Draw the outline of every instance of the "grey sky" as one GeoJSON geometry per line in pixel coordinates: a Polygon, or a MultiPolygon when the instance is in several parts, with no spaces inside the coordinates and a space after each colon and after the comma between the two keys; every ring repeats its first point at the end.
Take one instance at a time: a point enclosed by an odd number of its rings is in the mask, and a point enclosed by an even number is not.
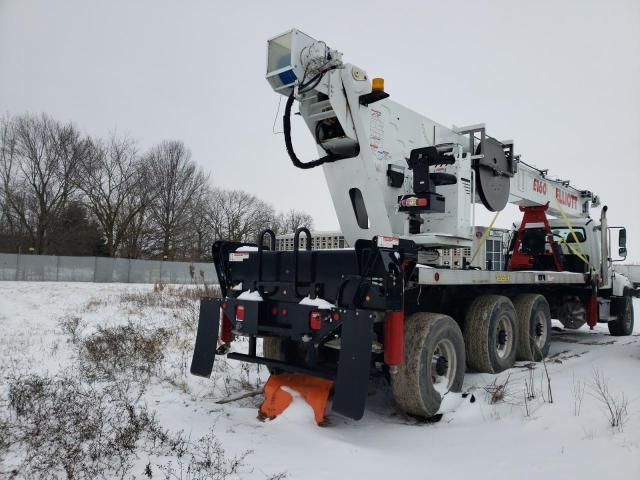
{"type": "MultiPolygon", "coordinates": [[[[243,2],[131,0],[86,1],[0,0],[0,113],[46,112],[61,120],[71,120],[89,134],[104,136],[113,130],[138,138],[143,149],[167,137],[181,139],[192,149],[194,159],[211,172],[215,185],[251,191],[280,209],[297,208],[313,213],[318,229],[338,228],[322,171],[299,171],[289,164],[281,135],[273,135],[272,126],[279,99],[264,79],[267,38],[296,27],[345,53],[343,58],[386,80],[386,89],[395,100],[447,126],[486,122],[491,135],[515,140],[516,150],[526,161],[572,181],[578,187],[596,191],[610,208],[610,223],[628,225],[630,259],[640,260],[640,1],[414,1],[243,2]]],[[[300,123],[294,142],[304,159],[316,155],[311,139],[300,123]]],[[[498,222],[506,226],[520,215],[511,208],[498,222]]],[[[488,223],[490,214],[479,215],[481,223],[488,223]]]]}

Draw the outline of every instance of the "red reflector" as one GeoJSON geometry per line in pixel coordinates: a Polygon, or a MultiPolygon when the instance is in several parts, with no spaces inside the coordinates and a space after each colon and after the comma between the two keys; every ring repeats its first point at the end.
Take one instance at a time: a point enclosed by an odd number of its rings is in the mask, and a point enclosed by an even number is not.
{"type": "Polygon", "coordinates": [[[222,305],[222,309],[225,310],[227,309],[228,305],[225,301],[222,305]]]}
{"type": "Polygon", "coordinates": [[[234,340],[234,336],[232,331],[233,329],[232,322],[228,317],[223,311],[223,309],[220,309],[220,320],[221,324],[220,333],[220,340],[225,343],[229,343],[234,340]]]}
{"type": "Polygon", "coordinates": [[[244,321],[245,317],[245,307],[242,305],[237,305],[236,308],[236,321],[244,321]]]}
{"type": "Polygon", "coordinates": [[[340,313],[336,311],[334,311],[331,315],[332,320],[335,321],[339,321],[340,319],[340,313]]]}
{"type": "Polygon", "coordinates": [[[271,312],[273,316],[277,316],[278,312],[278,308],[277,307],[273,307],[271,311],[271,312]]]}
{"type": "Polygon", "coordinates": [[[284,307],[281,311],[282,316],[286,316],[288,314],[288,310],[285,308],[284,307]]]}
{"type": "Polygon", "coordinates": [[[310,329],[314,330],[318,330],[321,329],[322,325],[322,321],[321,314],[319,311],[315,310],[309,313],[309,325],[310,329]]]}
{"type": "Polygon", "coordinates": [[[440,275],[437,271],[434,275],[434,279],[435,281],[439,281],[440,277],[440,275]]]}

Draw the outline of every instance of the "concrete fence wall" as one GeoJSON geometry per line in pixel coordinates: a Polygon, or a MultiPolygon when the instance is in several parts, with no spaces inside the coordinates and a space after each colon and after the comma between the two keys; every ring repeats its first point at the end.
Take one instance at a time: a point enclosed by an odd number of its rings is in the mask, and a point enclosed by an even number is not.
{"type": "Polygon", "coordinates": [[[0,252],[0,280],[27,281],[60,281],[146,283],[152,283],[159,281],[176,284],[188,284],[193,282],[191,274],[192,267],[198,283],[202,280],[201,271],[205,281],[210,284],[217,283],[214,263],[180,262],[99,257],[82,257],[35,255],[5,254],[0,252]]]}

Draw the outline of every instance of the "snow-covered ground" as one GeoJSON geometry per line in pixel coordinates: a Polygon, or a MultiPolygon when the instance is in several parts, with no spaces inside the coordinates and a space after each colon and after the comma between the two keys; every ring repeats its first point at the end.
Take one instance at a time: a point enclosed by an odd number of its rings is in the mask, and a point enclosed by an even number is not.
{"type": "MultiPolygon", "coordinates": [[[[547,479],[640,479],[640,303],[635,300],[635,331],[633,337],[609,337],[606,325],[572,331],[556,331],[547,363],[553,400],[551,404],[541,363],[531,370],[521,363],[499,375],[467,374],[464,388],[471,393],[438,423],[424,424],[396,413],[388,388],[372,386],[365,416],[359,423],[330,413],[327,427],[316,427],[310,407],[298,398],[284,414],[271,422],[261,422],[256,418],[260,395],[220,405],[215,401],[256,388],[268,375],[266,371],[218,359],[212,381],[188,375],[190,345],[175,349],[165,361],[164,372],[153,379],[143,397],[166,429],[183,430],[195,439],[212,429],[230,455],[250,450],[241,478],[264,479],[283,471],[291,479],[359,478],[376,479],[402,478],[547,479]],[[604,378],[613,397],[628,399],[628,416],[621,430],[609,426],[604,403],[597,397],[593,385],[596,373],[604,378]],[[504,399],[492,404],[488,390],[507,381],[504,399]],[[526,387],[534,390],[535,398],[525,402],[526,387]]],[[[71,366],[75,359],[74,344],[60,326],[60,318],[81,317],[80,335],[88,335],[99,326],[140,322],[146,325],[168,325],[180,321],[181,315],[197,315],[196,302],[188,308],[143,307],[127,301],[122,295],[128,292],[151,292],[152,285],[12,282],[0,282],[0,367],[5,375],[9,372],[32,372],[53,374],[71,366]]],[[[148,459],[141,454],[131,474],[140,479],[148,459]]]]}

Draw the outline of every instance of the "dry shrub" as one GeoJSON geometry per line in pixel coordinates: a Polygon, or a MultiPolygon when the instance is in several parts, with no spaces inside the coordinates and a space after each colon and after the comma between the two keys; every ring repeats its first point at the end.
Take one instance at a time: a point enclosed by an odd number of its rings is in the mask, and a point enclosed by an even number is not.
{"type": "Polygon", "coordinates": [[[615,430],[622,432],[625,424],[629,416],[628,407],[628,400],[623,393],[619,395],[615,395],[610,392],[607,380],[601,371],[594,369],[594,378],[592,386],[591,384],[592,395],[602,403],[609,425],[615,430]]]}
{"type": "Polygon", "coordinates": [[[488,396],[489,402],[490,404],[494,404],[513,400],[513,396],[509,385],[510,375],[509,373],[503,383],[499,382],[499,378],[494,379],[492,383],[483,387],[488,396]]]}
{"type": "Polygon", "coordinates": [[[183,308],[188,305],[200,300],[203,296],[212,297],[221,296],[220,291],[218,287],[182,286],[177,287],[169,285],[158,287],[156,282],[153,291],[143,292],[128,292],[121,295],[120,298],[121,303],[130,303],[139,308],[156,307],[175,309],[183,308]]]}
{"type": "Polygon", "coordinates": [[[108,305],[108,300],[107,298],[99,297],[93,297],[85,304],[84,309],[87,312],[91,312],[95,311],[99,308],[97,307],[102,307],[108,305]]]}
{"type": "Polygon", "coordinates": [[[81,317],[73,315],[68,315],[63,317],[58,321],[58,325],[62,332],[67,335],[71,337],[72,343],[76,344],[79,340],[81,331],[85,325],[81,317]]]}
{"type": "MultiPolygon", "coordinates": [[[[172,450],[177,453],[175,461],[170,461],[164,464],[156,465],[165,480],[173,479],[196,480],[224,480],[230,478],[238,478],[246,465],[243,461],[252,451],[246,451],[235,457],[228,457],[220,442],[212,431],[194,442],[187,440],[180,434],[170,439],[165,443],[172,446],[172,450]]],[[[153,478],[153,468],[149,462],[145,473],[149,478],[153,478]]]]}
{"type": "Polygon", "coordinates": [[[165,357],[165,349],[172,334],[166,328],[150,328],[130,322],[124,326],[99,327],[97,332],[82,340],[79,350],[79,357],[83,373],[87,378],[107,380],[118,378],[122,376],[138,379],[147,378],[157,373],[165,357]]]}
{"type": "Polygon", "coordinates": [[[10,378],[8,384],[7,404],[12,415],[10,429],[10,444],[18,452],[14,459],[20,459],[19,466],[14,473],[23,478],[51,478],[90,479],[104,477],[107,472],[116,477],[122,477],[132,466],[137,446],[145,438],[154,439],[159,428],[152,414],[138,403],[141,393],[128,385],[113,383],[99,386],[68,376],[44,377],[35,374],[10,378]]]}
{"type": "MultiPolygon", "coordinates": [[[[12,438],[10,424],[8,420],[0,418],[0,460],[6,455],[10,446],[12,442],[12,438]]],[[[0,471],[0,475],[3,473],[0,471]]]]}
{"type": "MultiPolygon", "coordinates": [[[[70,480],[85,480],[101,478],[139,478],[141,474],[151,478],[209,479],[220,480],[236,478],[248,471],[244,462],[250,451],[246,451],[236,456],[228,456],[213,431],[194,441],[185,436],[183,432],[171,433],[160,426],[154,415],[140,401],[144,392],[138,384],[119,380],[99,383],[85,381],[72,370],[53,377],[33,375],[12,376],[8,378],[6,395],[2,402],[6,408],[0,410],[0,462],[10,454],[14,470],[10,472],[0,472],[0,476],[6,474],[9,478],[38,479],[66,478],[70,480]],[[140,457],[150,459],[143,472],[133,471],[133,466],[140,457]],[[3,419],[5,413],[11,414],[3,419]]],[[[284,478],[283,474],[278,474],[274,478],[284,478]]]]}
{"type": "Polygon", "coordinates": [[[575,379],[575,372],[572,376],[571,392],[573,397],[573,412],[574,416],[580,416],[586,386],[585,382],[575,379]]]}

